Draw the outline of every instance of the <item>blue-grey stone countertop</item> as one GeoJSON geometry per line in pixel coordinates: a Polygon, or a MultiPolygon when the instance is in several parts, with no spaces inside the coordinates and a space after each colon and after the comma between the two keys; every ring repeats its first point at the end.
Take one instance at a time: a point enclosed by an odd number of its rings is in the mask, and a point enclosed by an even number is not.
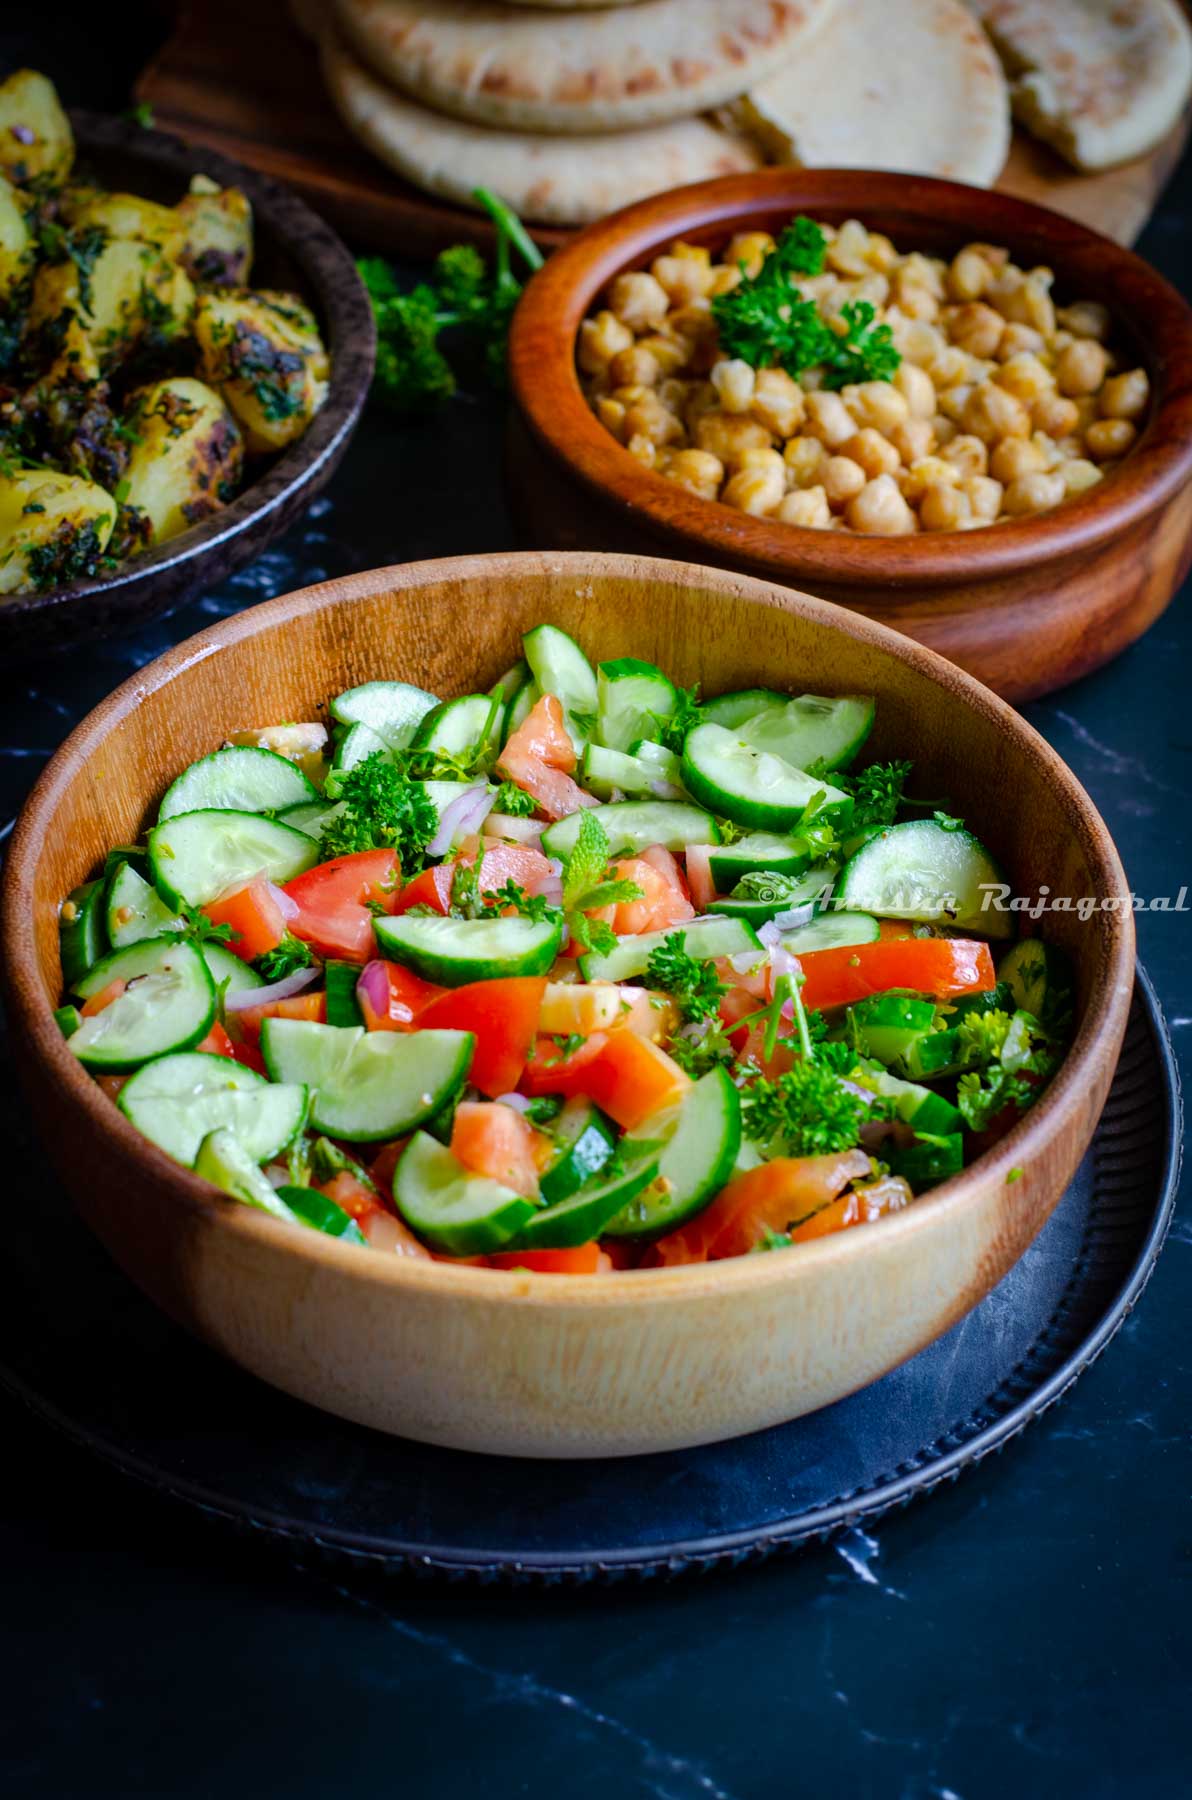
{"type": "MultiPolygon", "coordinates": [[[[1002,1453],[864,1535],[733,1575],[571,1595],[355,1582],[288,1563],[145,1494],[70,1448],[8,1401],[0,1402],[5,1474],[0,1493],[6,1707],[0,1710],[0,1787],[13,1800],[142,1795],[179,1800],[315,1800],[357,1792],[416,1796],[653,1795],[662,1800],[762,1800],[799,1793],[873,1800],[1113,1800],[1192,1793],[1189,1735],[1192,1227],[1185,1203],[1140,1308],[1067,1398],[1002,1453]]],[[[216,618],[310,581],[388,562],[513,545],[500,482],[501,404],[465,395],[434,420],[413,426],[370,416],[333,484],[306,522],[241,576],[138,636],[0,676],[0,817],[9,817],[65,732],[128,673],[216,618]]],[[[1185,592],[1144,641],[1107,670],[1026,711],[1076,771],[1115,833],[1134,889],[1149,898],[1192,886],[1192,629],[1185,592]]],[[[58,77],[69,102],[119,107],[149,42],[151,8],[131,6],[111,42],[112,10],[89,11],[83,37],[69,42],[65,6],[0,27],[0,65],[26,60],[58,77]]],[[[1141,915],[1138,939],[1185,1063],[1192,1038],[1192,912],[1141,915]]],[[[1140,245],[1187,292],[1192,171],[1184,166],[1140,245]]],[[[37,1194],[7,1192],[7,1205],[36,1206],[37,1194]]]]}

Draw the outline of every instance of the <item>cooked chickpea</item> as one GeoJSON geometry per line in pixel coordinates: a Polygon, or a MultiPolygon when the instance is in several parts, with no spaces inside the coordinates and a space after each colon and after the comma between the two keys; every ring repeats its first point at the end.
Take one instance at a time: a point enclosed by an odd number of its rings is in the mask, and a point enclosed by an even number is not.
{"type": "Polygon", "coordinates": [[[774,511],[785,494],[785,481],[781,466],[776,470],[771,466],[760,468],[742,468],[730,477],[723,490],[721,497],[726,504],[753,515],[764,516],[774,511]]]}
{"type": "Polygon", "coordinates": [[[868,535],[905,535],[916,529],[914,516],[892,475],[882,474],[869,481],[849,503],[845,516],[850,527],[857,532],[868,535]]]}
{"type": "Polygon", "coordinates": [[[750,410],[751,414],[777,436],[787,440],[798,430],[804,416],[805,400],[802,388],[782,369],[763,369],[757,372],[750,410]]]}
{"type": "Polygon", "coordinates": [[[757,421],[745,416],[731,416],[722,412],[714,411],[706,413],[696,421],[694,432],[697,447],[716,455],[728,468],[736,468],[741,452],[750,448],[771,448],[771,434],[757,421]]]}
{"type": "Polygon", "coordinates": [[[1055,369],[1057,384],[1061,392],[1070,397],[1091,395],[1102,385],[1108,368],[1108,352],[1093,339],[1076,339],[1063,349],[1057,359],[1055,369]]]}
{"type": "Polygon", "coordinates": [[[654,387],[657,383],[661,373],[657,359],[639,343],[617,353],[611,360],[608,367],[608,377],[613,387],[636,386],[654,387]]]}
{"type": "Polygon", "coordinates": [[[806,436],[797,436],[787,443],[783,454],[792,480],[797,487],[803,488],[808,487],[820,481],[820,472],[826,459],[827,454],[823,445],[818,439],[806,436]]]}
{"type": "Polygon", "coordinates": [[[919,519],[923,529],[931,531],[944,531],[961,529],[972,513],[971,501],[958,485],[940,485],[929,486],[922,497],[919,507],[919,519]]]}
{"type": "Polygon", "coordinates": [[[1149,379],[1144,368],[1135,368],[1106,380],[1099,396],[1101,416],[1110,419],[1139,420],[1146,412],[1149,402],[1149,379]]]}
{"type": "Polygon", "coordinates": [[[987,381],[974,388],[966,403],[962,417],[964,430],[992,444],[1005,437],[1028,436],[1030,429],[1030,415],[1020,400],[992,381],[987,381]]]}
{"type": "Polygon", "coordinates": [[[841,448],[844,455],[859,465],[870,478],[885,474],[893,474],[900,465],[899,453],[892,443],[880,432],[872,427],[865,427],[849,438],[841,448]]]}
{"type": "Polygon", "coordinates": [[[1044,470],[1046,465],[1046,459],[1037,444],[1029,438],[1006,438],[994,447],[989,459],[989,472],[996,480],[1008,485],[1022,476],[1044,470]]]}
{"type": "Polygon", "coordinates": [[[988,450],[983,440],[970,434],[960,434],[941,450],[942,459],[956,467],[963,477],[985,475],[988,465],[988,450]]]}
{"type": "Polygon", "coordinates": [[[717,457],[704,450],[687,448],[671,453],[664,472],[677,484],[705,499],[717,499],[725,474],[724,466],[717,457]]]}
{"type": "Polygon", "coordinates": [[[869,477],[865,467],[847,455],[833,455],[824,461],[819,474],[820,486],[817,490],[825,493],[830,506],[841,508],[864,488],[869,477]]]}
{"type": "Polygon", "coordinates": [[[849,302],[868,301],[899,355],[891,377],[838,386],[830,363],[791,372],[722,353],[712,301],[758,273],[776,241],[766,232],[738,232],[719,256],[702,245],[675,242],[645,270],[629,270],[609,283],[605,307],[582,322],[575,351],[587,398],[597,418],[637,459],[695,495],[804,528],[881,535],[967,530],[1038,513],[1094,486],[1134,444],[1150,403],[1147,371],[1123,366],[1110,347],[1111,317],[1102,303],[1078,299],[1057,309],[1049,267],[1019,267],[1005,247],[973,242],[948,260],[899,247],[855,218],[824,231],[824,268],[791,284],[831,330],[844,335],[849,302]]]}
{"type": "Polygon", "coordinates": [[[1137,435],[1135,426],[1127,419],[1107,418],[1096,421],[1087,428],[1084,435],[1086,447],[1093,458],[1099,462],[1124,454],[1132,445],[1137,435]]]}
{"type": "Polygon", "coordinates": [[[944,325],[953,343],[970,354],[983,358],[994,358],[1006,328],[1006,321],[996,309],[978,301],[945,310],[944,325]]]}
{"type": "Polygon", "coordinates": [[[730,414],[742,414],[748,412],[754,393],[756,377],[754,368],[742,359],[718,361],[711,370],[709,378],[718,395],[722,409],[730,414]]]}
{"type": "Polygon", "coordinates": [[[1003,503],[1005,511],[1012,516],[1021,516],[1046,510],[1058,504],[1065,497],[1065,485],[1061,476],[1054,473],[1035,472],[1021,475],[1007,486],[1003,503]]]}

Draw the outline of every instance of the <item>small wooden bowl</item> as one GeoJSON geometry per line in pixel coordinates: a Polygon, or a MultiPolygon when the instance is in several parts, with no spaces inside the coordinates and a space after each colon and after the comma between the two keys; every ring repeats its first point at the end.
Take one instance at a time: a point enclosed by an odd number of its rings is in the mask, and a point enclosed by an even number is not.
{"type": "Polygon", "coordinates": [[[788,1252],[691,1267],[571,1278],[473,1269],[370,1254],[239,1207],[140,1137],[72,1056],[52,1016],[61,991],[56,916],[63,895],[102,865],[106,849],[143,831],[169,778],[238,725],[312,716],[330,694],[385,673],[449,694],[487,687],[517,655],[520,632],[545,619],[570,630],[594,658],[642,655],[709,692],[764,683],[878,695],[874,755],[913,754],[922,790],[948,796],[1016,878],[1019,892],[1101,897],[1126,892],[1124,873],[1102,820],[1063,762],[1010,708],[931,652],[855,614],[719,571],[615,555],[510,554],[431,562],[351,576],[278,599],[215,626],[138,672],[75,730],[42,774],[16,827],[0,900],[4,987],[18,1067],[50,1160],[88,1221],[132,1279],[173,1316],[260,1377],[331,1412],[421,1440],[488,1452],[573,1457],[656,1451],[731,1437],[811,1411],[871,1381],[943,1333],[998,1282],[1046,1221],[1089,1143],[1119,1052],[1133,983],[1133,923],[1129,911],[1052,914],[1048,931],[1076,960],[1079,1030],[1064,1066],[1037,1106],[995,1150],[896,1218],[788,1252]]]}
{"type": "Polygon", "coordinates": [[[1007,697],[1019,700],[1050,691],[1105,663],[1138,637],[1165,608],[1189,565],[1192,525],[1192,312],[1174,290],[1133,253],[1056,213],[1008,196],[942,181],[900,175],[776,168],[694,185],[642,202],[584,230],[533,278],[515,315],[509,347],[517,414],[511,429],[509,475],[515,513],[526,543],[567,548],[594,546],[684,557],[806,589],[863,613],[927,643],[1007,697]],[[871,538],[792,527],[699,498],[639,464],[594,417],[581,391],[573,355],[577,330],[611,279],[624,269],[644,267],[679,238],[720,249],[738,229],[779,231],[799,211],[835,224],[855,216],[899,246],[947,255],[974,239],[1008,246],[1020,265],[1052,267],[1060,297],[1102,300],[1113,312],[1113,338],[1150,373],[1154,398],[1149,422],[1129,456],[1095,489],[1045,514],[971,532],[871,538]]]}
{"type": "Polygon", "coordinates": [[[304,297],[318,316],[332,360],[328,397],[302,437],[280,454],[251,463],[249,485],[218,514],[126,563],[110,575],[0,600],[0,657],[25,658],[69,648],[137,627],[222,581],[250,561],[305,511],[338,466],[364,407],[372,376],[376,338],[371,305],[347,248],[307,206],[279,184],[209,150],[122,119],[72,111],[79,169],[113,188],[171,204],[185,195],[192,176],[199,173],[244,191],[252,204],[256,245],[251,279],[256,285],[294,290],[304,297]]]}

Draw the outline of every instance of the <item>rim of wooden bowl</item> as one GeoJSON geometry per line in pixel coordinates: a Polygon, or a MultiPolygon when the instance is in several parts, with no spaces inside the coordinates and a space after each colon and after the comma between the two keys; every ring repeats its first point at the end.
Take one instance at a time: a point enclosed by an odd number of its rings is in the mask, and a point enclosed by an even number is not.
{"type": "Polygon", "coordinates": [[[91,157],[140,163],[155,176],[178,181],[182,195],[191,176],[201,174],[244,191],[253,207],[254,222],[296,266],[303,283],[302,297],[312,305],[326,333],[332,357],[328,396],[300,439],[273,455],[235,499],[207,520],[133,558],[107,577],[87,578],[40,593],[15,594],[0,603],[0,647],[10,633],[19,638],[22,627],[58,614],[67,639],[75,617],[85,630],[87,615],[98,601],[117,609],[127,600],[130,625],[147,619],[184,599],[178,580],[169,584],[165,573],[187,569],[190,582],[203,580],[202,560],[277,517],[277,530],[288,522],[294,503],[310,489],[310,499],[335,466],[361,416],[371,384],[375,355],[375,325],[371,304],[350,252],[333,230],[287,187],[218,153],[126,119],[72,109],[70,115],[82,164],[91,157]],[[160,577],[164,591],[159,609],[143,597],[160,577]]]}
{"type": "MultiPolygon", "coordinates": [[[[156,1183],[191,1217],[220,1221],[228,1231],[277,1246],[279,1231],[293,1257],[391,1287],[571,1309],[687,1301],[696,1295],[745,1288],[767,1290],[814,1277],[815,1269],[866,1254],[867,1233],[850,1231],[803,1245],[797,1258],[744,1256],[704,1265],[561,1277],[540,1273],[455,1267],[422,1258],[361,1257],[358,1249],[316,1232],[296,1232],[224,1196],[148,1142],[116,1108],[68,1049],[39,976],[33,913],[34,876],[40,847],[51,828],[61,792],[96,745],[144,699],[226,645],[275,633],[304,612],[326,613],[376,592],[499,579],[513,587],[530,572],[564,573],[581,583],[595,572],[615,578],[662,579],[705,595],[802,613],[906,663],[966,705],[996,722],[1061,790],[1088,863],[1093,893],[1126,894],[1125,874],[1107,828],[1084,790],[1056,753],[1011,707],[939,655],[874,621],[803,593],[776,594],[765,582],[695,565],[617,554],[509,552],[432,560],[344,576],[252,607],[179,644],[125,681],[75,728],[43,770],[17,821],[0,890],[0,928],[6,948],[2,974],[13,1027],[70,1107],[80,1106],[102,1131],[114,1137],[137,1180],[156,1183]]],[[[945,1211],[962,1214],[977,1187],[1040,1155],[1054,1136],[1083,1113],[1087,1083],[1102,1041],[1123,1030],[1133,988],[1133,916],[1119,909],[1108,915],[1105,978],[1095,992],[1064,1064],[1040,1101],[1000,1143],[969,1168],[880,1225],[883,1233],[915,1234],[945,1211]]]]}
{"type": "Polygon", "coordinates": [[[1008,195],[932,178],[855,171],[774,168],[702,182],[644,200],[586,228],[554,254],[529,283],[512,321],[509,371],[515,400],[536,437],[581,483],[603,499],[648,519],[679,555],[745,561],[783,581],[873,584],[872,603],[897,613],[902,590],[992,577],[1092,548],[1154,510],[1192,479],[1192,310],[1170,284],[1133,252],[1064,216],[1008,195]],[[941,241],[1005,243],[1025,266],[1054,266],[1058,287],[1108,304],[1117,328],[1149,371],[1154,398],[1148,424],[1128,456],[1094,488],[1048,512],[967,532],[923,533],[908,537],[864,537],[783,524],[694,496],[638,462],[594,416],[581,390],[574,357],[578,327],[607,283],[622,270],[643,267],[677,238],[724,240],[736,228],[780,225],[801,210],[837,220],[853,216],[892,237],[901,250],[941,241]]]}

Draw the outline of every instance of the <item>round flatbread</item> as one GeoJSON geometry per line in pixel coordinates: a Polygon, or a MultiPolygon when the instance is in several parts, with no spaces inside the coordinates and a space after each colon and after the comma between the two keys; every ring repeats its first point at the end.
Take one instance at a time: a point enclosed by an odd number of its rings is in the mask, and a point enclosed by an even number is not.
{"type": "Polygon", "coordinates": [[[706,111],[740,95],[802,49],[831,14],[835,0],[642,0],[630,7],[544,15],[543,9],[475,0],[336,0],[336,15],[350,48],[385,80],[432,107],[472,122],[510,130],[583,135],[636,128],[706,111]]]}
{"type": "Polygon", "coordinates": [[[772,158],[813,167],[858,167],[926,174],[989,187],[1001,171],[1011,143],[1009,102],[1004,75],[988,38],[960,0],[900,0],[895,26],[888,0],[848,0],[796,59],[750,89],[738,112],[742,122],[753,127],[772,158]]]}
{"type": "Polygon", "coordinates": [[[586,224],[619,207],[674,186],[758,167],[763,157],[751,137],[699,117],[613,136],[573,137],[563,141],[529,133],[501,132],[445,117],[386,87],[329,33],[321,44],[324,73],[332,99],[349,130],[381,161],[423,190],[471,208],[476,186],[490,187],[528,221],[565,226],[586,224]]]}
{"type": "Polygon", "coordinates": [[[1098,171],[1143,154],[1162,140],[1178,120],[1192,88],[1192,38],[1187,19],[1174,0],[972,0],[973,7],[991,34],[1011,77],[1013,110],[1031,132],[1049,143],[1078,168],[1098,171]]]}

